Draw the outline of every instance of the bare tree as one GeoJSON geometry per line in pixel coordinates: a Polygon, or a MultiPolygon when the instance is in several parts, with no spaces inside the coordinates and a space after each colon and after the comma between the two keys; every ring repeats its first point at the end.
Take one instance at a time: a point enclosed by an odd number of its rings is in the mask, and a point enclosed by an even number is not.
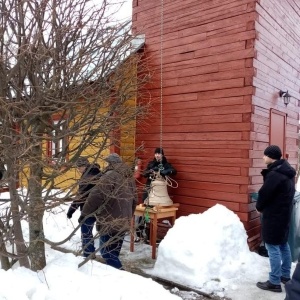
{"type": "MultiPolygon", "coordinates": [[[[64,201],[74,193],[75,182],[65,176],[73,166],[75,160],[83,153],[87,155],[86,148],[90,149],[91,159],[100,159],[103,151],[114,143],[120,143],[119,135],[113,134],[125,128],[128,135],[134,133],[136,117],[146,113],[147,106],[136,106],[133,100],[147,76],[142,76],[145,72],[136,73],[137,67],[144,68],[140,54],[130,55],[133,51],[133,38],[130,33],[130,26],[125,23],[113,23],[108,13],[110,6],[107,0],[103,0],[100,6],[91,6],[90,1],[82,0],[1,0],[0,31],[0,144],[1,156],[6,166],[7,172],[4,182],[9,186],[11,204],[10,212],[13,223],[13,235],[20,264],[35,270],[40,270],[46,265],[43,220],[44,211],[64,201]],[[29,241],[24,241],[20,219],[29,220],[29,241]],[[21,184],[27,187],[26,194],[20,196],[18,188],[21,184]],[[67,190],[58,189],[55,195],[52,190],[58,187],[67,186],[67,190]]],[[[0,237],[5,241],[5,230],[0,237]]]]}

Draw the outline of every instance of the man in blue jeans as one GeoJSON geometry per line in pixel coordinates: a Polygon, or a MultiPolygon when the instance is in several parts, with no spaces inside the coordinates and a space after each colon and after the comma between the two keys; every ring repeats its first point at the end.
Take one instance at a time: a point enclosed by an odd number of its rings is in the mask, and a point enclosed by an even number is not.
{"type": "MultiPolygon", "coordinates": [[[[92,188],[95,186],[101,175],[100,167],[96,164],[90,164],[86,157],[80,156],[76,162],[76,166],[81,175],[79,182],[78,190],[77,195],[68,210],[67,215],[68,219],[71,219],[74,212],[79,208],[82,210],[84,204],[92,188]]],[[[94,253],[95,251],[93,233],[93,229],[96,218],[93,216],[89,216],[81,225],[81,229],[82,249],[84,257],[88,257],[94,253]]]]}
{"type": "Polygon", "coordinates": [[[281,159],[282,155],[281,149],[275,145],[271,145],[265,149],[263,159],[268,168],[262,170],[263,184],[258,193],[258,199],[256,204],[256,208],[258,212],[262,213],[262,237],[268,251],[271,270],[269,274],[269,279],[265,282],[259,282],[255,285],[261,289],[276,292],[282,292],[281,283],[284,284],[290,280],[291,266],[291,254],[288,242],[288,237],[295,190],[295,179],[296,171],[285,159],[281,159]]]}
{"type": "Polygon", "coordinates": [[[116,153],[113,153],[104,159],[108,164],[97,184],[91,191],[83,207],[79,221],[83,220],[92,216],[95,216],[97,220],[97,228],[100,239],[100,252],[106,263],[111,266],[117,269],[123,270],[122,264],[119,257],[125,235],[130,229],[131,222],[137,203],[137,193],[135,181],[133,174],[132,169],[123,162],[120,156],[116,153]]]}

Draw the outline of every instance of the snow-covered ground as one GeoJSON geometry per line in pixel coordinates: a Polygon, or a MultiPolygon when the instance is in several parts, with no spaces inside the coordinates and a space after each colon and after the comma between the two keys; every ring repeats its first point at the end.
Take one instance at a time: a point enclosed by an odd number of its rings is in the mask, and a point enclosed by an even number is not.
{"type": "MultiPolygon", "coordinates": [[[[147,273],[198,289],[205,293],[213,293],[221,297],[225,296],[237,300],[280,300],[284,299],[284,293],[273,293],[256,288],[256,281],[264,281],[268,279],[269,265],[268,258],[262,257],[248,249],[246,232],[237,215],[223,206],[218,204],[201,214],[195,214],[178,218],[175,223],[159,246],[157,259],[153,264],[145,262],[151,261],[151,246],[143,244],[135,245],[136,252],[129,252],[129,236],[127,237],[122,250],[121,259],[141,268],[147,273]]],[[[20,267],[16,263],[10,271],[0,270],[0,300],[54,300],[69,299],[80,300],[88,296],[94,297],[98,294],[101,299],[111,300],[170,299],[180,299],[152,280],[127,272],[116,270],[108,266],[95,261],[90,261],[80,268],[77,267],[83,259],[72,254],[65,254],[46,247],[47,265],[45,269],[36,273],[20,267]]],[[[68,205],[62,205],[45,214],[44,223],[45,235],[50,240],[58,242],[68,236],[77,225],[78,210],[70,221],[66,216],[68,205]]],[[[80,236],[77,232],[71,239],[62,246],[75,251],[80,249],[80,236]]],[[[27,224],[23,223],[24,235],[28,238],[27,224]]],[[[6,205],[2,203],[0,210],[6,205]]],[[[0,196],[5,199],[5,194],[0,196]]]]}

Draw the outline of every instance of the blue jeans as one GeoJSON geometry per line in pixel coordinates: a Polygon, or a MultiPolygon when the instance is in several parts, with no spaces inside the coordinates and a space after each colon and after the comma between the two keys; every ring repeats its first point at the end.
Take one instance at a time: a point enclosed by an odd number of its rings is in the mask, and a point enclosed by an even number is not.
{"type": "Polygon", "coordinates": [[[91,254],[95,252],[94,242],[93,233],[93,227],[96,220],[96,218],[94,217],[88,217],[81,226],[81,233],[82,245],[83,253],[84,257],[87,257],[91,254]]]}
{"type": "Polygon", "coordinates": [[[291,258],[291,253],[290,248],[288,243],[286,241],[286,243],[278,245],[274,245],[266,243],[265,244],[265,245],[268,251],[271,270],[269,274],[269,281],[273,284],[279,285],[281,281],[281,276],[286,278],[290,278],[291,268],[292,259],[291,258]]]}
{"type": "Polygon", "coordinates": [[[109,265],[117,269],[123,269],[122,265],[119,259],[119,255],[122,247],[124,238],[125,237],[125,233],[115,232],[109,234],[100,236],[100,252],[103,258],[106,262],[109,265]]]}

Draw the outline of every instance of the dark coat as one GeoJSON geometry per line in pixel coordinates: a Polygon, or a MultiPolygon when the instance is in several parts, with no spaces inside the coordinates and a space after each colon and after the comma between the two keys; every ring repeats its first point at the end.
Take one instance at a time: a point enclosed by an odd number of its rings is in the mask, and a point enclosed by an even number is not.
{"type": "Polygon", "coordinates": [[[137,194],[135,180],[133,176],[132,171],[125,163],[115,163],[108,167],[101,177],[97,185],[90,193],[83,207],[81,218],[94,213],[97,219],[97,226],[100,230],[101,234],[107,234],[112,232],[129,230],[131,221],[137,204],[137,194]]]}
{"type": "Polygon", "coordinates": [[[295,192],[295,179],[296,171],[285,159],[280,159],[269,165],[267,169],[262,170],[261,174],[262,174],[264,182],[258,193],[258,199],[256,205],[257,210],[262,213],[262,234],[264,242],[275,245],[286,243],[288,240],[288,236],[292,210],[293,206],[293,199],[295,192]]]}
{"type": "Polygon", "coordinates": [[[143,175],[146,179],[147,177],[146,186],[150,186],[152,179],[152,177],[153,171],[158,172],[156,171],[161,170],[161,172],[160,172],[163,177],[167,175],[176,175],[177,171],[167,160],[165,156],[162,156],[162,160],[161,162],[156,160],[155,158],[151,161],[148,163],[147,167],[143,173],[143,175]]]}
{"type": "Polygon", "coordinates": [[[300,298],[300,263],[298,260],[295,270],[293,274],[292,279],[285,284],[286,296],[285,300],[299,300],[300,298]]]}
{"type": "Polygon", "coordinates": [[[82,174],[80,179],[79,180],[78,190],[76,198],[72,203],[67,213],[71,216],[80,206],[80,210],[82,210],[84,204],[91,190],[96,184],[102,174],[100,168],[96,165],[88,165],[85,169],[85,170],[82,174]]]}
{"type": "Polygon", "coordinates": [[[291,280],[286,283],[285,286],[286,296],[284,300],[299,300],[300,298],[300,255],[299,255],[297,264],[291,280]]]}

